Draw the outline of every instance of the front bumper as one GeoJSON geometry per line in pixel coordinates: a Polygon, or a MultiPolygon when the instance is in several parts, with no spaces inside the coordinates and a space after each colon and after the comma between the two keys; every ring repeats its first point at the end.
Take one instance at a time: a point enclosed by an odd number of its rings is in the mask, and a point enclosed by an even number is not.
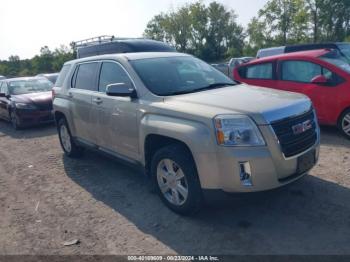
{"type": "Polygon", "coordinates": [[[208,153],[198,154],[195,158],[202,188],[205,189],[219,189],[228,192],[252,192],[268,190],[280,187],[296,180],[300,178],[306,174],[308,170],[301,173],[298,170],[298,158],[313,151],[315,152],[315,165],[318,160],[320,141],[320,133],[317,126],[317,140],[315,144],[303,152],[295,156],[287,158],[282,153],[278,140],[273,134],[271,127],[267,125],[259,127],[268,145],[259,147],[218,147],[215,153],[208,153]],[[241,178],[241,163],[249,163],[251,178],[251,185],[243,185],[241,178]]]}
{"type": "Polygon", "coordinates": [[[54,116],[52,110],[35,110],[17,109],[15,112],[18,122],[20,126],[29,126],[43,124],[50,123],[54,122],[54,116]]]}

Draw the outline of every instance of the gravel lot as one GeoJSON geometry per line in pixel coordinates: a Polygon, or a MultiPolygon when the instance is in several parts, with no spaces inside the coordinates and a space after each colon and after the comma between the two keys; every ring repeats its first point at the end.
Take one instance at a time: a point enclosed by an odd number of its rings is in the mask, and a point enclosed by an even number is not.
{"type": "Polygon", "coordinates": [[[155,194],[151,193],[142,175],[137,171],[107,157],[88,151],[83,158],[74,160],[63,157],[54,126],[48,126],[15,131],[5,121],[0,123],[0,254],[218,254],[350,254],[350,148],[350,141],[344,140],[334,128],[322,128],[322,146],[319,164],[308,176],[289,186],[273,191],[249,195],[237,195],[225,200],[221,205],[207,207],[199,214],[194,217],[181,217],[168,210],[161,202],[155,194]],[[63,246],[64,241],[79,239],[79,245],[63,246]]]}

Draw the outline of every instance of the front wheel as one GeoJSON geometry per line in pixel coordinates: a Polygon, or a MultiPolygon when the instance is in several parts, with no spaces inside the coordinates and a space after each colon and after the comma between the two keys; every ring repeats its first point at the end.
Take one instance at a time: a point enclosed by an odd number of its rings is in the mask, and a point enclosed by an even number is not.
{"type": "Polygon", "coordinates": [[[16,115],[13,111],[10,111],[10,120],[12,127],[16,130],[22,129],[21,128],[21,127],[19,123],[19,121],[16,115]]]}
{"type": "Polygon", "coordinates": [[[350,109],[348,109],[342,114],[339,120],[338,126],[341,131],[346,138],[350,139],[350,109]]]}
{"type": "Polygon", "coordinates": [[[75,141],[71,135],[67,122],[64,118],[63,118],[58,121],[58,127],[57,125],[60,143],[63,150],[68,157],[76,157],[80,156],[82,152],[82,148],[76,145],[75,141]]]}
{"type": "Polygon", "coordinates": [[[157,189],[158,194],[164,203],[172,210],[177,213],[184,215],[189,215],[198,211],[202,205],[203,202],[201,186],[199,181],[195,164],[191,154],[188,149],[181,145],[169,145],[157,151],[152,159],[151,174],[157,189]]]}

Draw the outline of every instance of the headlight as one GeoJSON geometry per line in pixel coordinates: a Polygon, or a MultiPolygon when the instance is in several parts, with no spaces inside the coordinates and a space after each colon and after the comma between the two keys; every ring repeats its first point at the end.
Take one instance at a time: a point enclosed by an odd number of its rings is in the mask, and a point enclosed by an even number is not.
{"type": "Polygon", "coordinates": [[[242,115],[220,115],[214,118],[216,133],[217,141],[219,145],[228,146],[261,146],[266,144],[259,130],[256,125],[248,116],[242,115]]]}
{"type": "Polygon", "coordinates": [[[36,108],[35,106],[31,104],[21,103],[15,103],[16,108],[21,109],[36,109],[36,108]]]}

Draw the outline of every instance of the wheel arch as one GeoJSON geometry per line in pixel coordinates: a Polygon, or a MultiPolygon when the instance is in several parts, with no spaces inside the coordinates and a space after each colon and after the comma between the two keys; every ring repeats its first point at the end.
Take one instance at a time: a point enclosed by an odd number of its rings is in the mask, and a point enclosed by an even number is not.
{"type": "Polygon", "coordinates": [[[200,171],[200,166],[198,165],[202,162],[198,158],[201,153],[212,152],[214,151],[213,142],[214,140],[211,136],[210,129],[204,124],[200,122],[179,118],[160,115],[147,115],[141,120],[140,129],[140,161],[145,168],[147,174],[149,171],[150,162],[156,150],[164,146],[171,144],[181,144],[190,154],[198,171],[200,171]]]}
{"type": "Polygon", "coordinates": [[[55,111],[54,114],[56,125],[57,125],[62,118],[67,119],[64,113],[63,113],[59,111],[55,111]]]}
{"type": "Polygon", "coordinates": [[[345,112],[350,110],[350,106],[349,106],[345,108],[340,112],[340,113],[337,119],[337,124],[339,124],[341,120],[343,115],[345,112]]]}
{"type": "Polygon", "coordinates": [[[338,128],[346,138],[350,138],[350,137],[346,130],[345,132],[343,129],[342,122],[343,117],[345,113],[350,113],[350,107],[348,107],[344,109],[339,116],[337,122],[337,126],[338,128]]]}
{"type": "Polygon", "coordinates": [[[162,148],[170,145],[174,145],[174,144],[182,146],[191,156],[195,164],[195,162],[193,156],[193,154],[190,148],[184,141],[170,137],[165,135],[155,134],[151,133],[146,136],[144,140],[144,164],[147,176],[149,174],[152,158],[157,151],[162,148]]]}

